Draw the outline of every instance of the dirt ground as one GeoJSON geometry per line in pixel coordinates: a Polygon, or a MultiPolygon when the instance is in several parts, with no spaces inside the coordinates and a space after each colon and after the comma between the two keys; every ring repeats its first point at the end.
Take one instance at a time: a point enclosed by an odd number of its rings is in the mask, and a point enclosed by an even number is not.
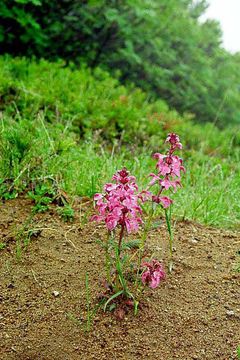
{"type": "MultiPolygon", "coordinates": [[[[15,199],[1,205],[0,220],[0,242],[7,243],[7,247],[0,252],[0,359],[37,360],[66,360],[85,359],[112,360],[117,359],[132,360],[139,359],[170,360],[174,359],[225,360],[237,359],[236,349],[240,342],[240,275],[234,269],[240,247],[240,233],[206,227],[190,222],[180,222],[176,224],[175,235],[174,272],[155,290],[147,290],[145,299],[137,316],[129,312],[121,322],[109,313],[99,312],[96,316],[91,333],[85,333],[79,325],[86,313],[85,276],[87,270],[93,299],[100,289],[99,279],[103,276],[103,253],[96,240],[105,236],[103,226],[89,223],[89,207],[82,208],[76,203],[77,216],[73,223],[63,223],[54,208],[45,214],[37,215],[34,226],[40,230],[36,232],[26,250],[21,252],[19,261],[16,257],[16,235],[31,212],[31,202],[25,199],[15,199]]],[[[148,241],[150,250],[166,264],[168,242],[166,229],[163,221],[159,226],[149,232],[148,241]]]]}

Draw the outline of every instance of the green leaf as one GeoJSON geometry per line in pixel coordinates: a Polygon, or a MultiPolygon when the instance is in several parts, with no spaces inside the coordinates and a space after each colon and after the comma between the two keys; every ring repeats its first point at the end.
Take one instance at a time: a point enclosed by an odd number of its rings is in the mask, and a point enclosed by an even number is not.
{"type": "Polygon", "coordinates": [[[15,2],[21,4],[25,5],[30,3],[36,6],[40,6],[42,5],[42,1],[40,0],[15,0],[15,2]]]}
{"type": "Polygon", "coordinates": [[[237,351],[238,359],[240,360],[240,346],[238,346],[237,351]]]}
{"type": "Polygon", "coordinates": [[[1,242],[0,243],[0,250],[3,250],[6,246],[6,244],[1,242]]]}
{"type": "Polygon", "coordinates": [[[104,313],[106,310],[106,308],[109,303],[116,298],[124,293],[124,290],[122,290],[118,292],[113,295],[108,299],[104,305],[104,313]]]}

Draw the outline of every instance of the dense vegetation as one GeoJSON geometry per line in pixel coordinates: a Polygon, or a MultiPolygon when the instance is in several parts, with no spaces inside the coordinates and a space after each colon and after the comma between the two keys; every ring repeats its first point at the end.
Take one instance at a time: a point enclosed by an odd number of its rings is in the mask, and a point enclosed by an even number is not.
{"type": "Polygon", "coordinates": [[[80,64],[85,63],[92,68],[99,66],[109,71],[125,83],[131,82],[148,92],[149,96],[164,99],[170,107],[182,113],[188,112],[196,115],[196,120],[203,122],[211,121],[219,126],[240,123],[240,98],[239,94],[240,80],[240,54],[231,55],[221,47],[221,29],[216,21],[207,21],[203,23],[199,20],[207,5],[205,0],[196,1],[190,0],[88,0],[81,1],[73,0],[52,1],[42,0],[0,0],[0,47],[2,53],[42,57],[55,60],[61,58],[80,64]]]}
{"type": "Polygon", "coordinates": [[[1,93],[0,106],[1,115],[0,124],[0,159],[1,197],[5,199],[12,198],[23,192],[31,190],[31,198],[44,198],[43,202],[48,202],[52,191],[65,190],[69,195],[89,196],[101,189],[104,181],[109,181],[113,173],[119,168],[125,165],[139,179],[143,179],[142,187],[150,181],[147,177],[154,165],[151,155],[154,151],[164,150],[162,141],[168,132],[175,131],[182,137],[184,148],[184,158],[187,172],[183,179],[183,189],[175,197],[174,211],[176,216],[188,219],[196,219],[204,223],[221,226],[236,226],[240,223],[238,193],[239,181],[240,139],[238,129],[232,127],[221,131],[213,124],[198,125],[193,123],[189,117],[182,117],[175,111],[171,111],[163,101],[149,102],[147,95],[140,90],[121,86],[116,79],[111,78],[107,73],[99,69],[92,71],[88,69],[75,70],[65,66],[64,62],[52,63],[45,61],[35,62],[24,59],[1,57],[0,62],[0,89],[1,93]]]}

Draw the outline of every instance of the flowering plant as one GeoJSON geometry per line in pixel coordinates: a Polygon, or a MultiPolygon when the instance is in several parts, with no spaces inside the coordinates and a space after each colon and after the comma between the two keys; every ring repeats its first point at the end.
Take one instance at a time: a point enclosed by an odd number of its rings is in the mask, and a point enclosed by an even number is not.
{"type": "Polygon", "coordinates": [[[103,193],[97,193],[94,197],[98,214],[92,217],[92,221],[104,221],[106,225],[109,234],[108,239],[111,238],[113,246],[110,246],[108,241],[105,246],[106,262],[106,269],[109,286],[113,288],[114,294],[105,302],[105,309],[109,302],[119,296],[124,296],[133,299],[135,304],[137,304],[133,295],[130,291],[127,284],[124,273],[125,260],[121,257],[122,243],[124,236],[138,230],[140,225],[143,223],[142,216],[142,210],[140,205],[144,200],[144,193],[139,193],[135,177],[130,175],[126,168],[124,168],[115,173],[112,178],[113,182],[105,184],[103,193]],[[119,233],[118,242],[115,241],[117,233],[117,229],[120,229],[119,233]],[[114,279],[112,279],[112,273],[111,269],[115,275],[114,279]],[[114,264],[114,268],[112,269],[112,264],[114,264]],[[114,249],[113,254],[110,252],[114,249]]]}
{"type": "Polygon", "coordinates": [[[156,195],[152,195],[152,202],[156,204],[161,204],[165,211],[165,216],[168,230],[169,234],[169,240],[170,258],[169,269],[171,273],[172,267],[173,243],[173,235],[171,223],[171,205],[173,204],[173,200],[167,196],[163,196],[162,193],[168,190],[177,191],[178,187],[181,187],[181,171],[185,172],[182,159],[178,156],[174,154],[177,149],[182,149],[182,145],[178,135],[173,133],[169,133],[167,137],[165,142],[169,143],[170,147],[166,154],[155,153],[153,156],[157,161],[156,168],[157,170],[157,174],[153,173],[149,175],[152,179],[149,184],[149,188],[150,187],[156,184],[158,185],[158,190],[156,195]]]}
{"type": "MultiPolygon", "coordinates": [[[[152,173],[148,176],[152,178],[147,189],[143,191],[139,192],[135,177],[129,174],[126,168],[118,171],[112,176],[112,182],[104,184],[103,193],[95,194],[94,199],[96,206],[97,214],[92,216],[91,221],[104,222],[108,231],[107,243],[104,245],[106,258],[107,288],[111,292],[106,297],[104,311],[112,300],[125,298],[125,305],[134,304],[135,313],[137,310],[138,302],[136,298],[141,293],[143,285],[147,285],[153,289],[159,286],[161,280],[165,278],[165,273],[162,265],[158,260],[142,261],[146,255],[145,250],[145,242],[156,204],[160,204],[164,210],[168,229],[170,236],[170,253],[172,262],[173,238],[171,224],[171,206],[174,201],[163,193],[168,190],[175,192],[181,185],[181,172],[185,170],[182,163],[182,159],[173,153],[178,149],[183,149],[178,135],[172,133],[167,136],[166,143],[169,143],[170,147],[166,154],[155,153],[153,156],[157,161],[156,167],[157,173],[152,173]],[[137,251],[129,257],[123,244],[124,237],[131,233],[137,232],[143,224],[144,229],[142,237],[142,241],[137,251]],[[153,210],[151,215],[148,219],[147,225],[144,224],[143,217],[142,204],[147,200],[151,200],[153,206],[153,210]],[[150,192],[149,188],[155,185],[157,186],[157,193],[150,192]],[[131,262],[137,254],[138,262],[137,266],[131,262]],[[132,289],[134,287],[129,279],[133,279],[133,283],[137,286],[135,293],[132,289]],[[130,270],[133,272],[129,275],[130,270]]],[[[120,312],[122,315],[123,307],[120,312]]]]}

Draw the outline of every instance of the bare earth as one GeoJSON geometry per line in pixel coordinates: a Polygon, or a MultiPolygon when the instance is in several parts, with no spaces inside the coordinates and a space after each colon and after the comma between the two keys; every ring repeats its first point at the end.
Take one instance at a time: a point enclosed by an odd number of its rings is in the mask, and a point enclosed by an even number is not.
{"type": "MultiPolygon", "coordinates": [[[[111,360],[118,359],[133,360],[138,359],[171,360],[175,359],[224,360],[237,359],[236,349],[240,342],[240,275],[234,269],[240,247],[240,233],[205,227],[194,223],[180,222],[176,224],[175,235],[174,272],[155,290],[147,290],[141,309],[136,317],[130,311],[123,320],[119,321],[110,313],[98,312],[90,333],[85,333],[79,324],[86,314],[85,275],[88,270],[93,301],[100,290],[99,279],[103,274],[103,253],[96,240],[105,236],[104,227],[89,222],[89,206],[80,209],[80,205],[76,204],[76,220],[72,223],[64,223],[59,217],[54,207],[46,214],[36,216],[35,226],[42,229],[33,236],[27,250],[22,252],[20,260],[16,260],[16,234],[32,210],[30,200],[19,199],[9,201],[1,205],[0,220],[0,241],[8,244],[0,253],[0,359],[67,360],[84,359],[111,360]],[[60,293],[54,297],[53,291],[60,293]]],[[[150,231],[148,238],[149,249],[167,265],[168,244],[166,228],[163,222],[160,226],[150,231]]]]}

